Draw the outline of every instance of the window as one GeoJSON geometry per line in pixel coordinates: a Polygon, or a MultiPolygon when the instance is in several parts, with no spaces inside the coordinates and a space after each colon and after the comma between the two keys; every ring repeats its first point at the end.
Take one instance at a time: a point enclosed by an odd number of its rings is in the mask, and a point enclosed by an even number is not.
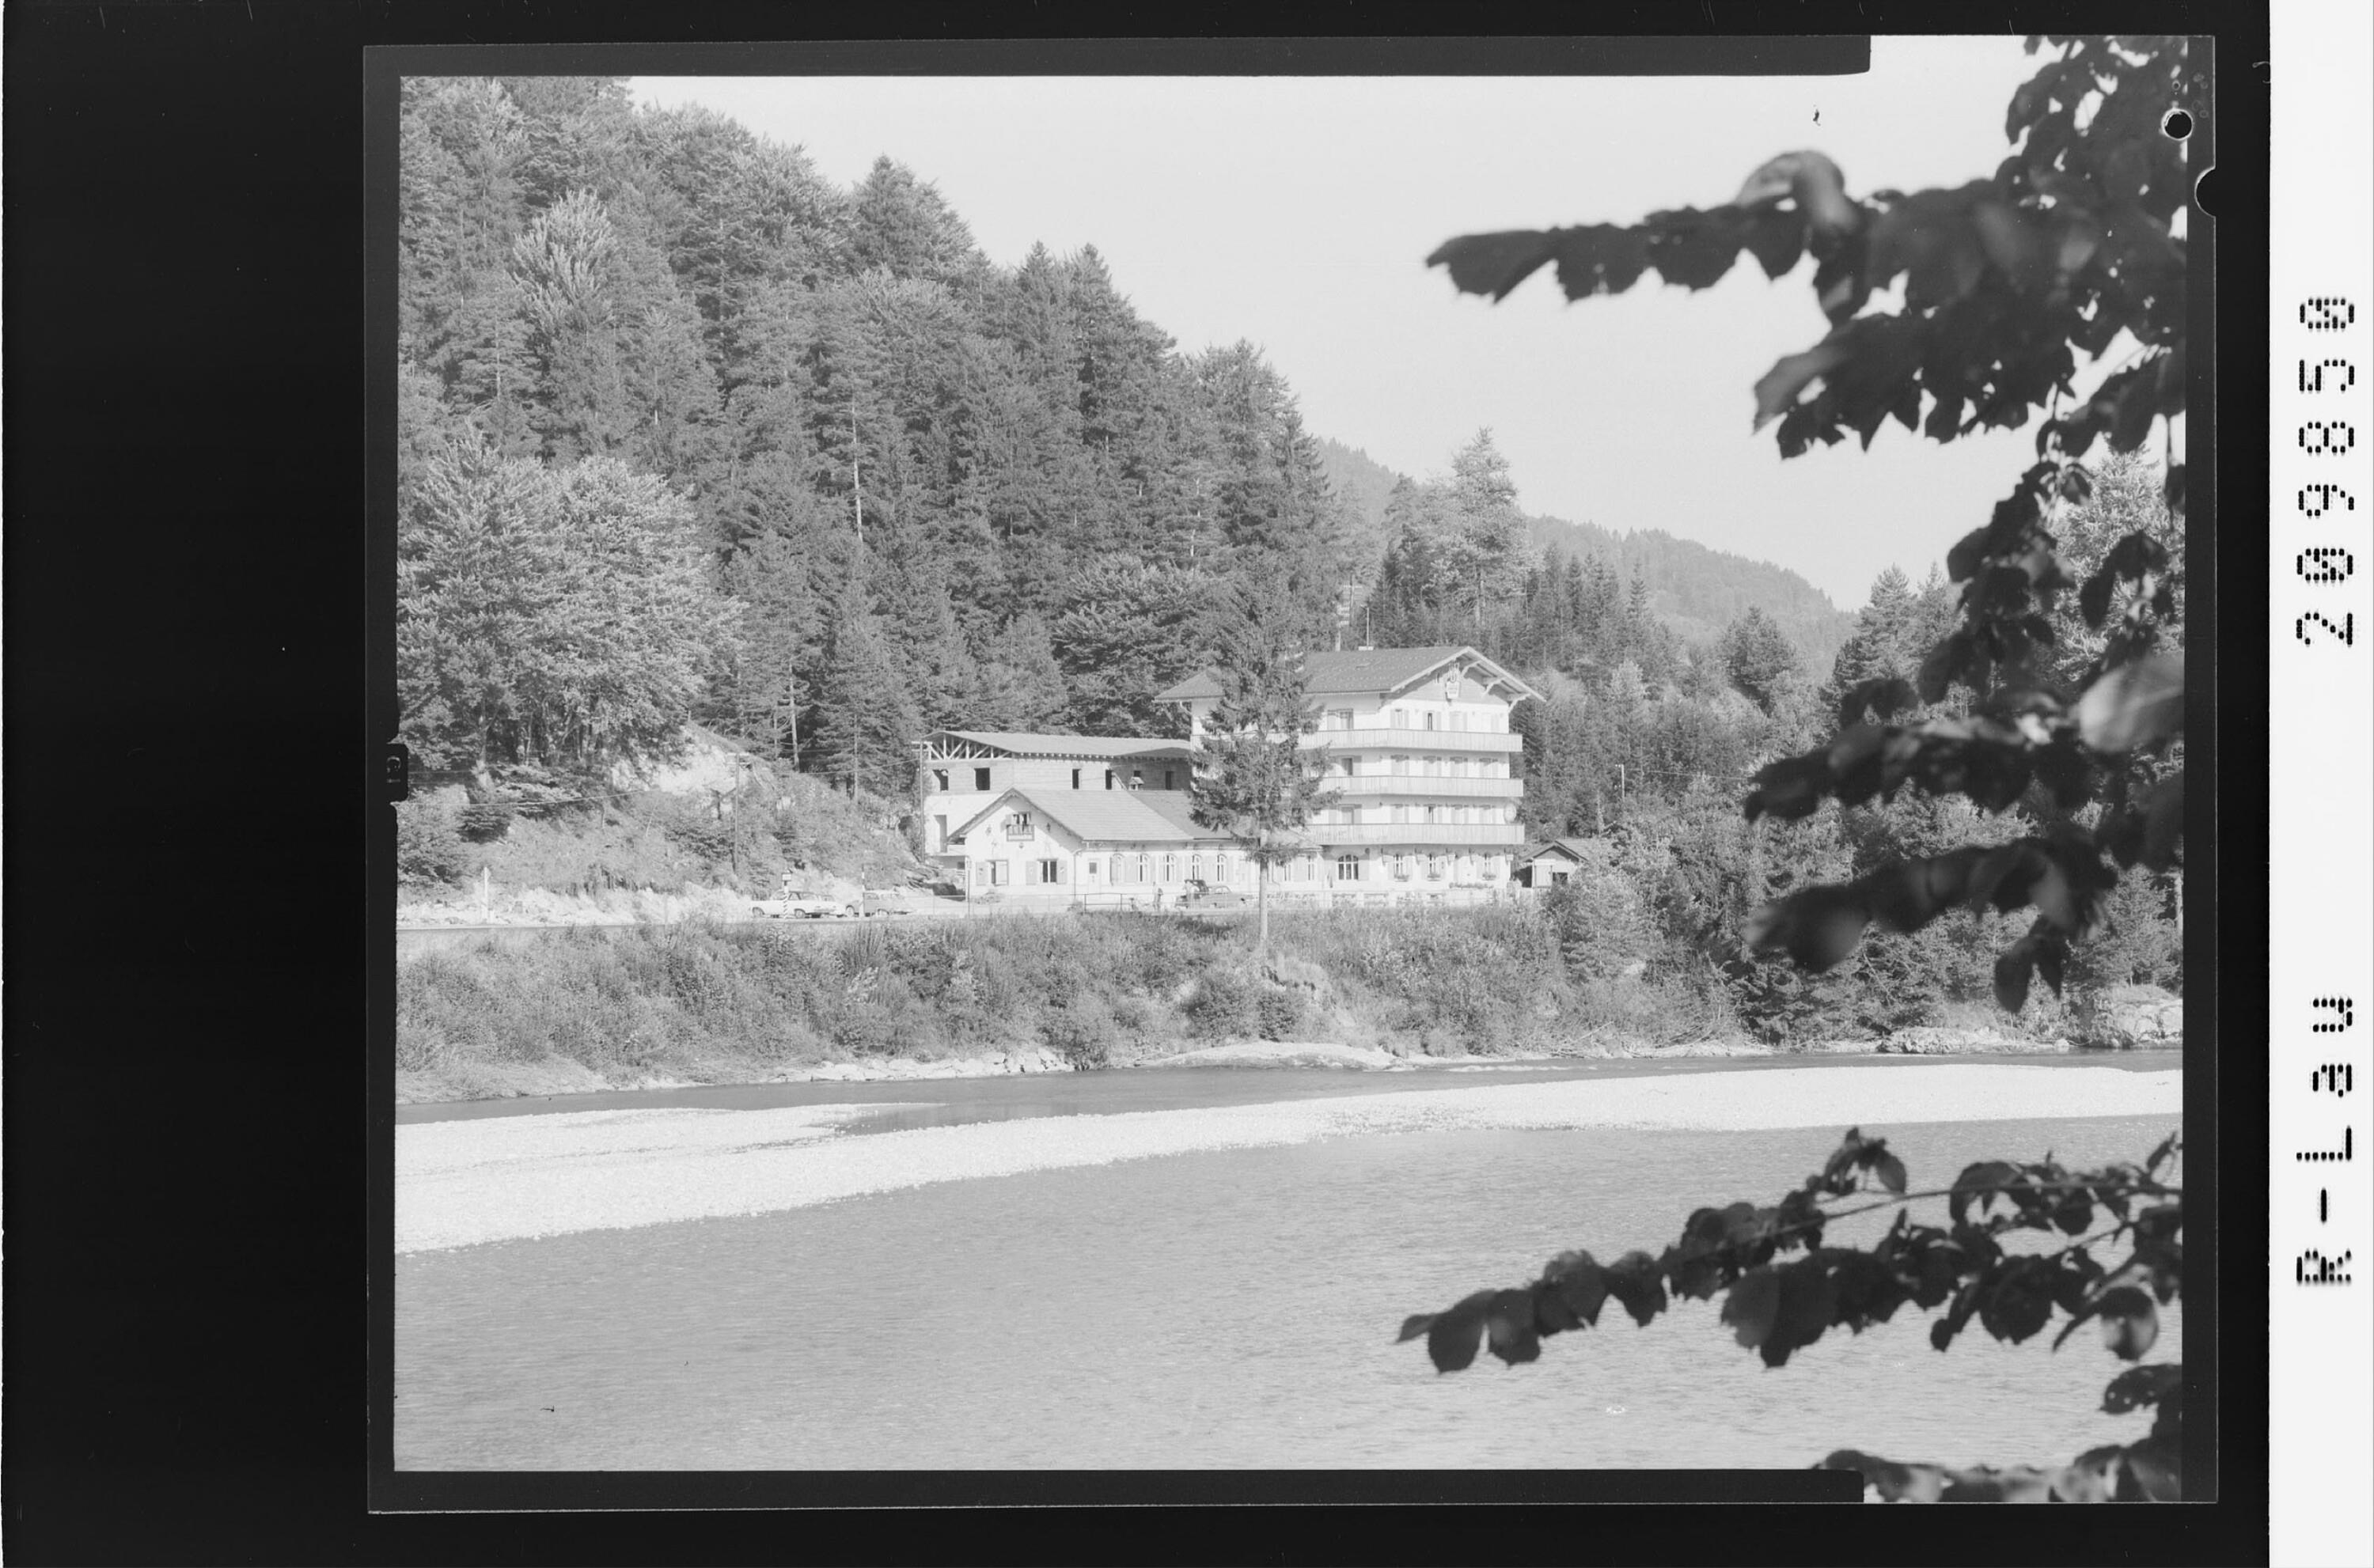
{"type": "Polygon", "coordinates": [[[1428,731],[1435,731],[1438,727],[1438,716],[1436,712],[1430,709],[1425,712],[1423,728],[1428,731]]]}
{"type": "Polygon", "coordinates": [[[1362,808],[1357,805],[1352,805],[1346,812],[1346,825],[1356,826],[1360,825],[1362,818],[1362,808]]]}
{"type": "Polygon", "coordinates": [[[1407,880],[1409,875],[1408,856],[1397,853],[1388,857],[1389,869],[1393,877],[1399,880],[1407,880]]]}
{"type": "Polygon", "coordinates": [[[1407,776],[1410,771],[1410,758],[1406,755],[1397,755],[1392,758],[1392,773],[1396,776],[1407,776]]]}
{"type": "Polygon", "coordinates": [[[1082,787],[1083,769],[1075,766],[1071,771],[1071,788],[1076,790],[1082,787]]]}
{"type": "Polygon", "coordinates": [[[1027,839],[1035,836],[1031,812],[1017,811],[1010,813],[1006,820],[1005,829],[1006,837],[1012,839],[1027,839]]]}
{"type": "Polygon", "coordinates": [[[949,781],[950,778],[949,771],[946,769],[934,769],[932,773],[934,790],[945,793],[949,790],[950,785],[949,781]]]}
{"type": "Polygon", "coordinates": [[[1337,858],[1335,862],[1336,879],[1342,881],[1360,881],[1362,862],[1358,857],[1347,855],[1337,858]]]}
{"type": "Polygon", "coordinates": [[[1002,859],[988,861],[989,881],[992,885],[1005,885],[1010,880],[1010,862],[1002,859]]]}
{"type": "Polygon", "coordinates": [[[992,787],[990,767],[977,767],[973,770],[974,779],[974,790],[979,791],[988,791],[992,787]]]}
{"type": "Polygon", "coordinates": [[[1175,779],[1175,770],[1167,768],[1163,772],[1163,789],[1168,790],[1172,790],[1176,788],[1175,779]]]}
{"type": "Polygon", "coordinates": [[[1161,882],[1169,883],[1178,881],[1178,856],[1174,853],[1167,853],[1162,857],[1161,867],[1161,882]]]}
{"type": "Polygon", "coordinates": [[[1339,731],[1350,731],[1353,727],[1353,712],[1349,709],[1334,709],[1329,712],[1329,728],[1339,731]]]}
{"type": "Polygon", "coordinates": [[[1231,872],[1230,857],[1225,853],[1219,853],[1215,856],[1216,869],[1216,879],[1224,884],[1229,881],[1231,872]]]}
{"type": "Polygon", "coordinates": [[[1131,772],[1131,777],[1129,788],[1134,790],[1142,789],[1144,784],[1144,773],[1142,769],[1133,768],[1131,772]]]}
{"type": "Polygon", "coordinates": [[[1404,804],[1395,804],[1391,807],[1390,821],[1394,824],[1405,824],[1408,820],[1408,807],[1404,804]]]}
{"type": "Polygon", "coordinates": [[[1408,729],[1408,711],[1406,708],[1395,708],[1393,711],[1392,727],[1397,729],[1408,729]]]}
{"type": "Polygon", "coordinates": [[[1188,876],[1191,881],[1200,882],[1204,880],[1203,857],[1200,852],[1190,855],[1188,876]]]}
{"type": "Polygon", "coordinates": [[[1062,882],[1063,862],[1056,860],[1039,860],[1031,862],[1031,882],[1041,884],[1056,884],[1062,882]]]}
{"type": "Polygon", "coordinates": [[[1111,790],[1115,787],[1115,770],[1109,768],[1104,771],[1104,786],[1106,790],[1111,790]]]}
{"type": "Polygon", "coordinates": [[[1447,857],[1439,853],[1429,853],[1427,858],[1426,874],[1428,880],[1440,881],[1444,875],[1447,857]]]}
{"type": "Polygon", "coordinates": [[[1097,878],[1100,872],[1100,862],[1095,859],[1090,859],[1086,863],[1086,873],[1092,880],[1097,878]]]}
{"type": "Polygon", "coordinates": [[[1424,821],[1429,825],[1439,824],[1440,820],[1440,808],[1438,804],[1429,803],[1423,808],[1425,813],[1424,821]]]}
{"type": "Polygon", "coordinates": [[[936,814],[933,819],[934,829],[933,842],[935,848],[946,846],[947,839],[947,817],[944,814],[936,814]]]}

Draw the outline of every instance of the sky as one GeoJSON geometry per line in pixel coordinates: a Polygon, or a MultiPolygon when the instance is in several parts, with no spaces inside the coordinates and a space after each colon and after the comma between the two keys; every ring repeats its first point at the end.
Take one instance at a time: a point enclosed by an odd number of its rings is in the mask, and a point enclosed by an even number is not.
{"type": "Polygon", "coordinates": [[[1632,223],[1656,208],[1722,204],[1769,157],[1807,147],[1832,157],[1854,193],[1957,184],[1991,174],[2009,150],[2002,129],[2010,95],[2038,66],[2013,37],[1874,39],[1870,72],[1845,77],[782,77],[636,78],[639,103],[707,105],[769,138],[802,147],[826,179],[850,185],[886,154],[939,189],[993,263],[1012,267],[1038,242],[1061,254],[1093,243],[1137,311],[1192,352],[1244,339],[1260,346],[1294,389],[1308,427],[1414,477],[1447,472],[1451,455],[1485,427],[1507,458],[1524,509],[1621,530],[1651,528],[1793,568],[1848,610],[1890,564],[1918,579],[1991,509],[2033,457],[2033,427],[1936,445],[1889,423],[1866,454],[1851,440],[1782,462],[1769,429],[1753,434],[1751,384],[1779,357],[1811,345],[1828,330],[1810,289],[1811,260],[1776,282],[1745,256],[1713,290],[1692,294],[1647,276],[1628,294],[1568,303],[1546,268],[1498,306],[1458,293],[1425,256],[1458,233],[1588,222],[1632,223]]]}

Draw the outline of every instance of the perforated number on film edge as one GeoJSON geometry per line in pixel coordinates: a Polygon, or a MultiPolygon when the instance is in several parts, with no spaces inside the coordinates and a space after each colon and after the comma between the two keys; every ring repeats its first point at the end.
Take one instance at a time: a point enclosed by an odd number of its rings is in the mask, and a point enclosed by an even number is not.
{"type": "MultiPolygon", "coordinates": [[[[2309,457],[2345,457],[2356,449],[2359,434],[2353,421],[2341,418],[2310,418],[2298,426],[2297,445],[2309,457]]],[[[2355,556],[2345,545],[2320,544],[2300,551],[2296,557],[2296,573],[2308,585],[2338,585],[2355,574],[2355,556]]],[[[2305,394],[2346,392],[2358,384],[2359,368],[2349,358],[2327,357],[2298,360],[2298,387],[2305,394]]],[[[2338,620],[2321,610],[2308,608],[2295,618],[2295,638],[2310,646],[2355,646],[2354,613],[2343,611],[2338,620]]],[[[2343,297],[2315,297],[2301,303],[2300,322],[2312,331],[2344,331],[2357,320],[2356,304],[2343,297]]],[[[2319,484],[2303,486],[2297,495],[2302,517],[2316,521],[2356,510],[2356,497],[2337,484],[2319,484]]]]}

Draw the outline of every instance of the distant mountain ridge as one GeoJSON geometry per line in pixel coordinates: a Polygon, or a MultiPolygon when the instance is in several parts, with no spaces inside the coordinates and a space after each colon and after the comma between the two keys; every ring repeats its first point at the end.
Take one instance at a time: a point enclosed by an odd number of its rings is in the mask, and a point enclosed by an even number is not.
{"type": "MultiPolygon", "coordinates": [[[[1537,549],[1554,545],[1569,556],[1598,556],[1627,579],[1638,574],[1646,583],[1660,619],[1686,641],[1710,641],[1750,606],[1760,608],[1779,625],[1816,678],[1827,675],[1835,654],[1854,629],[1855,617],[1792,569],[1717,549],[1654,529],[1617,532],[1596,524],[1527,514],[1528,543],[1537,549]]],[[[1361,544],[1380,557],[1387,542],[1383,514],[1393,487],[1405,477],[1356,448],[1322,437],[1319,451],[1332,487],[1349,504],[1358,521],[1361,544]]]]}

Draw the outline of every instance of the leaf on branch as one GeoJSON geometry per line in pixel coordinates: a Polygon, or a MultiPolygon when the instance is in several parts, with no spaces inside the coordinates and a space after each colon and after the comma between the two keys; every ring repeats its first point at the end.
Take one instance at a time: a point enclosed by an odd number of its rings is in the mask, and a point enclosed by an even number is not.
{"type": "Polygon", "coordinates": [[[1949,1193],[1949,1217],[1956,1226],[1963,1225],[1968,1211],[1974,1203],[1981,1215],[1985,1214],[1992,1201],[2020,1176],[2016,1166],[2004,1162],[1996,1161],[1974,1164],[1967,1167],[1957,1178],[1949,1193]]]}
{"type": "MultiPolygon", "coordinates": [[[[1429,1357],[1440,1373],[1463,1370],[1474,1363],[1480,1346],[1487,1312],[1500,1293],[1487,1290],[1468,1296],[1449,1311],[1436,1316],[1426,1329],[1429,1357]]],[[[1409,1331],[1409,1323],[1404,1323],[1404,1334],[1409,1331]]]]}
{"type": "Polygon", "coordinates": [[[2172,1434],[2155,1434],[2126,1447],[2123,1483],[2115,1495],[2114,1501],[2180,1502],[2180,1446],[2172,1434]]]}
{"type": "Polygon", "coordinates": [[[1602,1269],[1587,1251],[1572,1251],[1561,1254],[1545,1267],[1539,1286],[1584,1325],[1595,1326],[1602,1307],[1609,1293],[1602,1269]]]}
{"type": "Polygon", "coordinates": [[[1778,279],[1793,268],[1804,252],[1807,235],[1807,223],[1803,213],[1775,208],[1759,214],[1748,228],[1745,247],[1754,255],[1769,279],[1778,279]]]}
{"type": "Polygon", "coordinates": [[[1638,229],[1610,225],[1594,225],[1555,230],[1557,280],[1569,300],[1626,292],[1639,279],[1649,263],[1649,239],[1638,229]]]}
{"type": "Polygon", "coordinates": [[[2165,871],[2179,863],[2179,852],[2183,832],[2183,775],[2179,773],[2154,786],[2142,802],[2143,829],[2139,852],[2140,860],[2149,870],[2165,871]]]}
{"type": "Polygon", "coordinates": [[[1655,1260],[1643,1251],[1635,1250],[1627,1253],[1604,1270],[1608,1293],[1622,1305],[1637,1325],[1644,1327],[1667,1306],[1667,1295],[1655,1260]]]}
{"type": "Polygon", "coordinates": [[[1793,1352],[1816,1342],[1830,1326],[1837,1309],[1837,1293],[1821,1256],[1807,1258],[1779,1269],[1780,1291],[1778,1309],[1770,1329],[1758,1349],[1767,1367],[1782,1366],[1793,1352]]]}
{"type": "Polygon", "coordinates": [[[2051,1308],[2051,1266],[2037,1257],[2010,1258],[1995,1274],[1982,1299],[1980,1316],[1982,1327],[1996,1340],[2017,1344],[2036,1335],[2050,1318],[2051,1308]]]}
{"type": "Polygon", "coordinates": [[[1993,965],[1993,993],[1999,1006],[2006,1012],[2016,1013],[2022,1010],[2028,994],[2030,976],[2035,962],[2032,945],[2024,939],[1998,956],[1993,965]]]}
{"type": "Polygon", "coordinates": [[[2151,744],[2180,731],[2183,722],[2184,661],[2180,652],[2163,650],[2110,670],[2095,681],[2079,698],[2074,714],[2084,743],[2099,754],[2120,755],[2151,744]]]}
{"type": "Polygon", "coordinates": [[[1825,755],[1817,753],[1804,757],[1781,759],[1760,769],[1754,777],[1753,785],[1745,801],[1745,818],[1752,823],[1766,812],[1788,821],[1808,816],[1819,808],[1830,778],[1825,755]]]}
{"type": "Polygon", "coordinates": [[[1534,1298],[1529,1291],[1505,1290],[1494,1293],[1484,1316],[1488,1347],[1506,1364],[1516,1364],[1539,1359],[1540,1352],[1534,1298]]]}
{"type": "Polygon", "coordinates": [[[1866,711],[1882,722],[1916,705],[1918,697],[1911,685],[1900,676],[1890,675],[1860,682],[1850,687],[1842,696],[1839,721],[1842,729],[1861,722],[1866,711]]]}
{"type": "Polygon", "coordinates": [[[2094,1305],[2094,1315],[2099,1318],[2105,1345],[2121,1359],[2133,1361],[2148,1352],[2157,1340],[2158,1325],[2157,1309],[2149,1294],[2135,1286],[2119,1286],[2108,1292],[2094,1305]]]}
{"type": "Polygon", "coordinates": [[[1751,948],[1758,951],[1781,948],[1802,967],[1819,973],[1829,969],[1853,951],[1870,918],[1858,895],[1849,887],[1813,887],[1767,905],[1752,915],[1742,931],[1751,948]]]}
{"type": "Polygon", "coordinates": [[[1747,1272],[1729,1291],[1721,1310],[1721,1321],[1733,1328],[1736,1342],[1745,1349],[1758,1349],[1771,1333],[1780,1308],[1780,1279],[1778,1270],[1766,1266],[1747,1272]]]}
{"type": "Polygon", "coordinates": [[[1753,387],[1756,406],[1752,428],[1757,430],[1794,404],[1803,390],[1815,380],[1832,371],[1848,360],[1851,351],[1836,333],[1810,349],[1780,358],[1753,387]]]}
{"type": "Polygon", "coordinates": [[[1427,257],[1426,265],[1445,265],[1456,288],[1463,292],[1490,296],[1497,303],[1555,255],[1557,231],[1512,230],[1457,237],[1444,242],[1427,257]]]}
{"type": "Polygon", "coordinates": [[[2133,1367],[2118,1375],[2107,1387],[2101,1409],[2107,1414],[2120,1414],[2180,1398],[2182,1380],[2181,1363],[2165,1363],[2133,1367]]]}
{"type": "Polygon", "coordinates": [[[1891,1153],[1880,1155],[1873,1164],[1873,1172],[1883,1187],[1892,1194],[1900,1196],[1906,1191],[1908,1176],[1906,1168],[1902,1161],[1891,1153]]]}

